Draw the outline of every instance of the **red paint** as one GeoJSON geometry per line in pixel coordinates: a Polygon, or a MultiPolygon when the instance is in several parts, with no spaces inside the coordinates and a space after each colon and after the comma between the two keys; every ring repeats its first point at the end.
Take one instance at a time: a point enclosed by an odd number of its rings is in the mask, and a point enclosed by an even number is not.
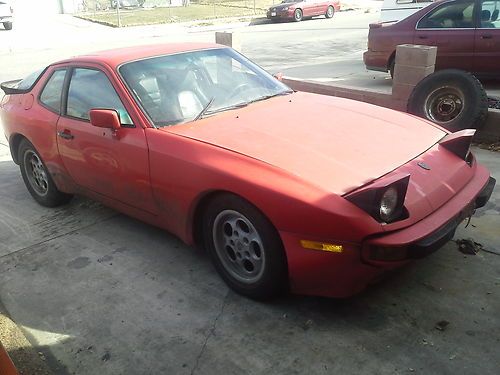
{"type": "MultiPolygon", "coordinates": [[[[89,196],[125,213],[172,232],[189,244],[193,243],[193,224],[199,202],[212,192],[229,191],[250,201],[273,223],[281,237],[286,251],[292,290],[297,293],[344,297],[360,291],[372,280],[384,272],[407,262],[387,262],[375,265],[362,261],[362,250],[368,245],[408,246],[433,232],[474,201],[488,181],[488,172],[475,162],[471,165],[438,143],[449,133],[444,130],[416,117],[360,102],[305,93],[297,93],[251,104],[247,107],[220,113],[195,122],[156,129],[152,127],[117,74],[117,67],[124,62],[146,57],[221,46],[188,44],[136,47],[74,58],[51,66],[29,94],[8,96],[1,102],[0,113],[7,138],[11,142],[19,135],[26,137],[38,150],[60,190],[89,196]],[[53,70],[65,66],[89,66],[103,71],[109,79],[136,127],[107,128],[92,126],[90,122],[55,114],[39,103],[39,93],[53,70]],[[388,224],[380,223],[341,196],[361,188],[382,186],[402,175],[411,175],[405,200],[408,218],[388,224]],[[341,244],[345,251],[337,253],[303,249],[299,244],[301,239],[341,244]],[[21,97],[32,94],[35,100],[30,109],[26,110],[21,97]],[[419,167],[420,161],[431,167],[430,171],[419,167]],[[72,139],[59,137],[58,132],[70,134],[72,139]]],[[[94,124],[108,121],[110,113],[96,111],[92,116],[94,124]]]]}

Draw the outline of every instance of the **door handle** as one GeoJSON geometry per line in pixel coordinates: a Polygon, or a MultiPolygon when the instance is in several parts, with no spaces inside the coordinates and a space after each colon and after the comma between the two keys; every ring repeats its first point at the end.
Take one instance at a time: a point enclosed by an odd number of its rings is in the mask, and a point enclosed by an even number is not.
{"type": "Polygon", "coordinates": [[[74,137],[68,130],[64,130],[57,133],[58,136],[64,139],[70,140],[74,138],[74,137]]]}
{"type": "Polygon", "coordinates": [[[494,37],[491,35],[481,35],[481,39],[491,39],[494,37]]]}

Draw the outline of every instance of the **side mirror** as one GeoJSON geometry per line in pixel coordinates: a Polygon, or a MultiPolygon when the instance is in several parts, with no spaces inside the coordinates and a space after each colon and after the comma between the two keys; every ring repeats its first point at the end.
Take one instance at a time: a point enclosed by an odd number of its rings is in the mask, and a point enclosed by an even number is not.
{"type": "Polygon", "coordinates": [[[279,72],[273,75],[273,77],[277,79],[277,80],[281,82],[283,79],[283,73],[281,72],[279,72]]]}
{"type": "Polygon", "coordinates": [[[89,113],[90,121],[92,125],[98,127],[103,128],[107,128],[117,130],[121,127],[120,119],[117,111],[112,109],[91,109],[89,113]]]}

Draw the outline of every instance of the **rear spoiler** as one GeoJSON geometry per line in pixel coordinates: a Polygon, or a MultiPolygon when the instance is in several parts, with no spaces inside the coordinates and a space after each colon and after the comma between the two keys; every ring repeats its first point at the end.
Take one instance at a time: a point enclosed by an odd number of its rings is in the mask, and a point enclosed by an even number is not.
{"type": "Polygon", "coordinates": [[[386,24],[390,24],[398,22],[398,20],[393,20],[389,21],[379,22],[374,23],[370,23],[369,25],[369,29],[374,29],[383,27],[386,24]]]}
{"type": "Polygon", "coordinates": [[[22,80],[23,79],[16,79],[18,80],[13,80],[1,83],[0,88],[4,91],[6,95],[21,94],[23,94],[30,91],[31,88],[27,89],[18,89],[17,86],[22,80]]]}
{"type": "Polygon", "coordinates": [[[460,131],[446,135],[438,144],[459,157],[464,160],[467,161],[472,140],[473,137],[476,131],[475,129],[465,129],[460,131]]]}

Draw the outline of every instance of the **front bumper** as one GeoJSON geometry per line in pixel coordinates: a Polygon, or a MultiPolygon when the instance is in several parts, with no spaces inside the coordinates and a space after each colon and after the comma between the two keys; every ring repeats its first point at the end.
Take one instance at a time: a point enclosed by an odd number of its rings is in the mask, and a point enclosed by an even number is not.
{"type": "Polygon", "coordinates": [[[274,11],[268,10],[266,14],[267,18],[270,19],[289,19],[293,18],[294,11],[292,10],[288,10],[284,11],[278,10],[274,11]]]}
{"type": "MultiPolygon", "coordinates": [[[[285,232],[280,232],[287,254],[291,290],[296,293],[318,295],[330,297],[348,297],[361,291],[370,283],[382,276],[386,272],[402,266],[414,259],[421,258],[437,250],[453,238],[457,226],[477,208],[484,206],[491,196],[496,182],[484,167],[478,166],[477,171],[472,179],[459,193],[430,215],[407,228],[365,239],[361,244],[343,244],[343,252],[337,253],[305,249],[300,246],[300,240],[305,237],[285,232]],[[374,259],[373,254],[377,255],[374,259]]],[[[333,239],[325,242],[336,243],[333,239]]]]}

